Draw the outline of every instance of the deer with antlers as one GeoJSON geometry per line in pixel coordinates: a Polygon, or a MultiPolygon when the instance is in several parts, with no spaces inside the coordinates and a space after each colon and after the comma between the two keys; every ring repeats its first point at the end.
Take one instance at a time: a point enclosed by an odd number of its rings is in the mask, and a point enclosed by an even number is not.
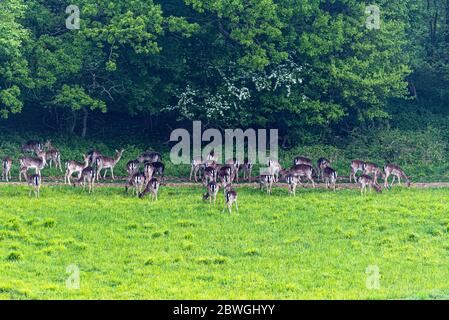
{"type": "Polygon", "coordinates": [[[97,176],[96,178],[98,181],[101,176],[101,170],[105,170],[104,172],[103,179],[106,179],[107,169],[110,169],[112,178],[113,180],[115,179],[114,172],[113,173],[114,168],[120,160],[123,154],[124,150],[122,149],[120,150],[115,150],[116,152],[114,158],[102,156],[100,156],[96,158],[97,170],[97,176]]]}

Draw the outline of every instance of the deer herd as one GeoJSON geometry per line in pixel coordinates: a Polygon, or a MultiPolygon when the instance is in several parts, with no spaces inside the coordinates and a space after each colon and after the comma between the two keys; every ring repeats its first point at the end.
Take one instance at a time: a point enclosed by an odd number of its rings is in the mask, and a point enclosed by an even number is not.
{"type": "MultiPolygon", "coordinates": [[[[228,159],[224,164],[220,164],[218,155],[212,150],[205,159],[197,158],[192,159],[189,180],[202,183],[206,191],[203,196],[203,200],[209,200],[210,204],[215,205],[220,188],[223,192],[225,205],[224,212],[227,208],[231,214],[233,206],[238,210],[237,193],[233,187],[234,182],[238,184],[240,172],[243,172],[243,179],[252,182],[252,172],[255,165],[246,157],[242,163],[237,159],[228,159]]],[[[308,181],[315,189],[317,180],[323,182],[327,188],[336,189],[338,174],[331,166],[331,161],[325,158],[318,159],[316,167],[312,165],[312,160],[303,156],[293,158],[293,163],[290,169],[283,168],[278,160],[270,158],[266,164],[266,168],[260,172],[257,178],[261,190],[266,190],[267,194],[271,195],[273,186],[281,180],[285,181],[288,188],[288,194],[295,197],[298,184],[303,187],[303,180],[308,181]]],[[[109,169],[112,180],[115,180],[114,169],[122,158],[124,150],[116,150],[114,157],[107,157],[97,150],[92,150],[85,154],[82,161],[72,160],[65,162],[64,183],[87,188],[89,193],[94,192],[95,182],[105,178],[109,169]],[[70,180],[76,175],[75,181],[70,180]]],[[[125,165],[128,176],[125,185],[126,192],[132,189],[135,196],[142,198],[149,194],[153,200],[157,200],[158,190],[164,182],[164,175],[165,167],[163,163],[161,154],[157,152],[143,152],[135,159],[130,161],[125,165]]],[[[47,166],[56,168],[63,172],[60,152],[48,141],[44,144],[33,140],[25,143],[22,147],[22,151],[26,155],[18,159],[19,165],[19,181],[26,180],[30,188],[30,197],[34,189],[35,196],[39,197],[42,180],[41,171],[47,166]],[[34,174],[28,174],[29,170],[34,170],[34,174]]],[[[379,183],[379,178],[383,179],[385,188],[392,187],[396,180],[401,184],[401,178],[410,187],[410,179],[399,166],[392,164],[387,164],[383,169],[375,163],[355,160],[350,163],[350,172],[349,181],[359,183],[362,196],[367,193],[367,189],[382,192],[382,187],[379,183]],[[394,177],[389,185],[389,176],[394,177]],[[360,171],[361,175],[357,176],[360,171]]],[[[10,181],[13,159],[8,156],[3,159],[2,166],[2,180],[10,181]]]]}

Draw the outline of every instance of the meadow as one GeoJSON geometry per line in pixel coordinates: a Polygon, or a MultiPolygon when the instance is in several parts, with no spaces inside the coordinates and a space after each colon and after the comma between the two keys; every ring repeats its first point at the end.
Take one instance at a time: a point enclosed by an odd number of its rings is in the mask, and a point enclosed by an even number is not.
{"type": "Polygon", "coordinates": [[[122,187],[101,187],[92,196],[81,189],[62,186],[44,186],[40,199],[29,198],[27,187],[0,185],[0,299],[445,299],[449,298],[449,189],[412,189],[401,188],[361,197],[358,190],[339,190],[335,193],[324,190],[300,189],[296,197],[288,197],[285,189],[276,188],[271,198],[254,188],[239,188],[239,211],[222,213],[223,203],[222,193],[216,208],[201,200],[202,188],[161,187],[157,203],[125,195],[122,187]],[[67,271],[70,265],[76,265],[80,272],[80,289],[67,289],[66,282],[70,275],[67,271]],[[367,286],[373,266],[379,270],[379,289],[367,286]]]}

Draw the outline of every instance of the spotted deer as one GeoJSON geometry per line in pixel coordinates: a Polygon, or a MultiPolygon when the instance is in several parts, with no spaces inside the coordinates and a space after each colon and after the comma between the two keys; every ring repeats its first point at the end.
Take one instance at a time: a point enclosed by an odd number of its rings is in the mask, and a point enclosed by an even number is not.
{"type": "Polygon", "coordinates": [[[251,178],[253,167],[253,163],[247,158],[245,158],[243,164],[242,163],[243,173],[243,180],[248,179],[249,182],[251,182],[251,178]]]}
{"type": "Polygon", "coordinates": [[[13,159],[10,157],[8,156],[4,158],[2,162],[2,180],[6,180],[8,183],[11,178],[11,170],[13,162],[13,159]]]}
{"type": "Polygon", "coordinates": [[[29,153],[28,152],[34,153],[37,155],[38,153],[43,151],[43,146],[41,142],[34,140],[29,140],[31,141],[27,141],[22,147],[22,151],[25,153],[29,153]]]}
{"type": "Polygon", "coordinates": [[[144,171],[148,181],[151,181],[149,180],[157,174],[160,178],[160,184],[164,183],[164,178],[165,166],[163,163],[159,162],[153,162],[151,163],[147,162],[144,167],[144,171]]]}
{"type": "MultiPolygon", "coordinates": [[[[315,183],[313,179],[313,167],[309,165],[303,164],[299,164],[301,165],[296,165],[291,168],[290,171],[292,173],[296,175],[300,178],[302,177],[306,177],[308,181],[312,183],[313,188],[315,188],[315,183]]],[[[302,185],[302,184],[300,181],[299,183],[302,185]]]]}
{"type": "Polygon", "coordinates": [[[107,169],[110,169],[112,178],[113,180],[115,179],[113,169],[114,171],[114,168],[120,160],[123,154],[124,150],[122,148],[120,151],[115,149],[116,153],[114,157],[114,158],[104,156],[100,156],[96,158],[97,170],[97,176],[96,178],[98,181],[101,176],[101,170],[105,170],[104,172],[103,179],[106,179],[107,169]]]}
{"type": "Polygon", "coordinates": [[[93,167],[95,165],[97,165],[97,160],[98,158],[103,156],[103,154],[99,151],[95,149],[91,149],[87,154],[89,157],[89,165],[93,167]]]}
{"type": "Polygon", "coordinates": [[[129,188],[134,187],[133,189],[134,193],[137,197],[141,194],[144,187],[145,186],[146,178],[145,174],[141,172],[136,172],[138,173],[134,173],[128,181],[125,186],[125,192],[127,193],[129,188]]]}
{"type": "Polygon", "coordinates": [[[54,162],[56,168],[62,171],[61,159],[61,155],[59,151],[59,150],[52,146],[51,141],[52,140],[48,140],[44,146],[45,149],[47,149],[46,153],[46,157],[49,167],[51,168],[54,162]]]}
{"type": "Polygon", "coordinates": [[[260,175],[259,182],[259,186],[261,191],[262,190],[265,188],[266,188],[268,196],[272,194],[272,188],[274,181],[275,183],[275,178],[272,174],[268,173],[270,174],[264,174],[260,175]]]}
{"type": "Polygon", "coordinates": [[[229,159],[224,163],[227,165],[231,167],[232,169],[232,179],[233,181],[235,180],[238,184],[239,180],[239,176],[240,162],[237,158],[232,158],[234,159],[229,159]]]}
{"type": "Polygon", "coordinates": [[[219,191],[220,187],[215,181],[212,181],[208,183],[207,187],[207,191],[203,196],[203,200],[205,200],[209,199],[210,204],[212,204],[212,200],[215,207],[217,195],[219,191]]]}
{"type": "Polygon", "coordinates": [[[286,175],[286,181],[288,185],[288,191],[290,196],[296,196],[296,190],[298,183],[299,185],[300,180],[298,176],[294,174],[290,173],[286,175]]]}
{"type": "Polygon", "coordinates": [[[192,181],[192,174],[194,177],[196,183],[197,181],[197,176],[203,162],[202,161],[201,157],[197,157],[191,160],[191,167],[189,180],[192,181]]]}
{"type": "Polygon", "coordinates": [[[274,179],[274,182],[278,182],[280,170],[282,170],[282,166],[280,164],[278,160],[270,158],[267,162],[268,169],[270,174],[273,175],[274,179]]]}
{"type": "Polygon", "coordinates": [[[40,197],[40,190],[42,183],[42,179],[40,174],[38,174],[28,175],[25,171],[25,177],[27,181],[29,188],[29,197],[31,197],[33,191],[34,191],[35,197],[38,198],[40,197]]]}
{"type": "Polygon", "coordinates": [[[149,162],[161,162],[162,160],[162,156],[160,153],[151,151],[147,151],[140,154],[137,159],[140,163],[149,162]]]}
{"type": "Polygon", "coordinates": [[[312,166],[312,162],[309,158],[301,156],[298,156],[294,158],[294,165],[300,165],[302,164],[312,166]]]}
{"type": "Polygon", "coordinates": [[[152,178],[147,184],[143,192],[139,194],[139,198],[144,198],[149,192],[151,195],[152,202],[153,201],[157,201],[160,184],[159,180],[156,178],[152,178]]]}
{"type": "Polygon", "coordinates": [[[126,165],[126,169],[128,174],[128,176],[130,179],[134,174],[138,172],[140,163],[141,162],[137,159],[129,161],[126,165]]]}
{"type": "Polygon", "coordinates": [[[218,170],[217,175],[217,179],[220,181],[223,188],[224,192],[226,192],[225,186],[232,184],[232,169],[230,166],[224,165],[226,166],[221,166],[218,170]]]}
{"type": "Polygon", "coordinates": [[[209,183],[216,180],[217,176],[217,171],[216,167],[210,166],[209,166],[204,169],[204,171],[202,181],[204,186],[208,186],[209,183]]]}
{"type": "Polygon", "coordinates": [[[73,184],[74,187],[82,184],[84,189],[86,188],[86,182],[88,187],[88,192],[90,193],[94,191],[95,181],[97,176],[96,171],[93,167],[89,166],[82,170],[79,178],[73,184]]]}
{"type": "Polygon", "coordinates": [[[410,187],[411,183],[410,177],[407,176],[401,167],[398,166],[393,164],[389,164],[384,167],[385,177],[384,187],[388,187],[388,179],[392,174],[393,178],[390,187],[392,187],[397,177],[399,182],[399,185],[401,185],[401,178],[405,180],[406,182],[407,187],[410,187]]]}
{"type": "Polygon", "coordinates": [[[89,155],[83,155],[84,162],[85,163],[72,160],[65,163],[66,173],[65,171],[64,182],[66,184],[71,184],[71,182],[70,178],[72,177],[73,173],[77,173],[78,175],[78,180],[81,176],[81,174],[83,170],[89,166],[89,159],[90,159],[89,155]]]}
{"type": "Polygon", "coordinates": [[[380,193],[383,191],[382,190],[381,186],[377,184],[371,176],[366,175],[362,174],[359,178],[358,176],[357,182],[360,184],[361,190],[361,196],[366,195],[367,191],[367,186],[369,189],[371,193],[373,188],[377,191],[376,192],[380,193]]]}
{"type": "Polygon", "coordinates": [[[369,162],[366,162],[365,165],[363,172],[363,174],[368,175],[372,174],[376,183],[378,182],[378,178],[379,176],[383,178],[385,181],[385,175],[381,169],[377,166],[377,164],[369,162]]]}
{"type": "Polygon", "coordinates": [[[357,181],[356,175],[358,171],[361,171],[363,173],[366,164],[364,161],[358,160],[352,160],[350,166],[350,175],[349,179],[351,184],[353,178],[356,183],[357,181]]]}
{"type": "Polygon", "coordinates": [[[337,178],[338,175],[337,172],[333,169],[330,167],[328,166],[323,169],[323,178],[327,188],[330,188],[332,185],[332,187],[335,193],[336,190],[336,186],[337,178]]]}
{"type": "Polygon", "coordinates": [[[318,182],[320,179],[324,182],[323,172],[326,167],[330,166],[330,162],[328,159],[324,158],[319,158],[317,162],[318,176],[318,182]]]}
{"type": "Polygon", "coordinates": [[[237,196],[238,196],[236,191],[234,190],[230,184],[225,187],[225,206],[222,212],[226,211],[226,207],[229,211],[229,213],[232,213],[232,205],[235,204],[237,212],[238,211],[237,196]]]}
{"type": "Polygon", "coordinates": [[[19,159],[20,167],[19,176],[19,180],[20,182],[23,174],[25,179],[26,179],[26,175],[24,173],[31,169],[35,169],[35,174],[39,174],[40,175],[41,170],[45,167],[46,163],[46,152],[42,151],[39,151],[37,157],[23,157],[19,159]]]}

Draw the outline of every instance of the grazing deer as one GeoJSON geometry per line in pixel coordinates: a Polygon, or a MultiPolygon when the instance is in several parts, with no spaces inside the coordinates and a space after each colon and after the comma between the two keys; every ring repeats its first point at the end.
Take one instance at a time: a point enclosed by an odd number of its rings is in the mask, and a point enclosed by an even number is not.
{"type": "Polygon", "coordinates": [[[89,155],[83,155],[84,163],[82,162],[74,161],[74,160],[66,162],[65,166],[66,170],[64,178],[64,183],[67,184],[71,184],[71,182],[70,178],[72,177],[73,173],[77,173],[78,175],[78,180],[81,176],[81,174],[83,170],[89,166],[89,159],[90,159],[89,155]]]}
{"type": "Polygon", "coordinates": [[[239,175],[240,163],[238,159],[237,158],[233,158],[226,161],[226,162],[224,163],[232,168],[232,181],[236,180],[237,184],[239,181],[239,175]]]}
{"type": "Polygon", "coordinates": [[[94,149],[90,151],[86,154],[89,156],[89,165],[92,166],[97,165],[97,160],[98,158],[103,156],[101,152],[95,149],[94,149]]]}
{"type": "Polygon", "coordinates": [[[110,169],[112,178],[113,180],[115,179],[114,175],[113,170],[116,165],[120,160],[124,151],[122,148],[120,151],[116,150],[115,149],[116,153],[114,157],[114,158],[102,156],[100,156],[96,158],[97,170],[97,179],[98,181],[101,176],[101,170],[105,170],[103,178],[104,179],[106,178],[107,170],[108,169],[110,169]]]}
{"type": "Polygon", "coordinates": [[[319,158],[317,162],[318,176],[318,181],[319,181],[321,177],[321,179],[324,183],[323,171],[326,167],[330,166],[330,162],[328,159],[324,158],[319,158]]]}
{"type": "MultiPolygon", "coordinates": [[[[309,165],[301,164],[300,165],[296,165],[291,168],[290,171],[292,173],[296,175],[301,178],[302,177],[306,177],[312,184],[313,188],[315,188],[315,183],[313,179],[313,167],[309,165]]],[[[298,183],[302,184],[301,182],[298,183]]]]}
{"type": "Polygon", "coordinates": [[[288,185],[288,189],[289,195],[297,196],[296,195],[296,190],[297,186],[300,182],[300,181],[299,177],[294,174],[290,173],[286,175],[286,181],[288,185]]]}
{"type": "Polygon", "coordinates": [[[61,159],[61,155],[59,151],[51,145],[51,140],[48,140],[44,146],[45,149],[47,149],[46,154],[46,158],[50,168],[52,167],[53,162],[55,163],[55,167],[61,171],[62,171],[61,159]]]}
{"type": "Polygon", "coordinates": [[[40,197],[40,187],[41,189],[42,180],[40,174],[38,174],[28,175],[25,171],[25,175],[29,188],[29,196],[30,198],[34,189],[34,191],[35,197],[38,198],[40,197]]]}
{"type": "Polygon", "coordinates": [[[368,175],[373,174],[374,178],[374,180],[377,184],[378,180],[378,176],[381,176],[385,181],[385,175],[379,167],[374,163],[366,162],[365,165],[363,172],[363,174],[368,175]]]}
{"type": "Polygon", "coordinates": [[[25,173],[30,169],[35,169],[35,174],[39,174],[40,176],[40,171],[45,167],[46,163],[46,152],[42,151],[39,151],[38,154],[37,158],[31,157],[23,157],[19,159],[20,166],[19,177],[19,181],[21,181],[21,178],[23,174],[25,178],[26,179],[25,173]]]}
{"type": "Polygon", "coordinates": [[[128,177],[132,177],[139,169],[139,167],[140,161],[136,159],[137,160],[132,160],[127,163],[126,168],[128,175],[128,177]]]}
{"type": "Polygon", "coordinates": [[[236,209],[238,212],[237,196],[237,192],[233,189],[231,185],[230,184],[225,187],[225,206],[222,212],[223,212],[226,210],[226,206],[228,209],[230,214],[231,212],[232,214],[232,206],[235,202],[236,209]]]}
{"type": "Polygon", "coordinates": [[[132,175],[125,186],[125,192],[127,193],[129,188],[134,187],[134,191],[136,196],[138,196],[141,194],[144,187],[145,186],[146,178],[145,174],[141,172],[137,172],[132,175]]]}
{"type": "Polygon", "coordinates": [[[22,151],[25,153],[29,152],[37,154],[43,151],[43,146],[41,142],[34,140],[29,140],[31,141],[27,141],[22,147],[22,151]]]}
{"type": "Polygon", "coordinates": [[[366,195],[367,191],[367,187],[369,187],[370,191],[371,193],[373,187],[378,193],[382,193],[382,189],[380,185],[377,184],[371,176],[366,175],[362,174],[357,180],[361,187],[361,196],[366,195]]]}
{"type": "Polygon", "coordinates": [[[11,157],[8,156],[4,158],[2,162],[2,180],[6,180],[8,183],[11,178],[11,170],[13,161],[11,157]]]}
{"type": "Polygon", "coordinates": [[[144,191],[143,192],[139,194],[139,198],[143,198],[149,193],[151,193],[151,197],[152,201],[157,201],[158,192],[160,185],[160,184],[157,178],[152,178],[147,184],[144,191]]]}
{"type": "Polygon", "coordinates": [[[312,166],[312,162],[309,158],[301,156],[298,156],[294,158],[294,165],[298,165],[302,164],[312,166]]]}
{"type": "Polygon", "coordinates": [[[204,186],[206,186],[211,182],[216,180],[217,176],[217,171],[216,167],[210,166],[209,166],[204,169],[204,172],[202,180],[204,186]]]}
{"type": "Polygon", "coordinates": [[[385,177],[385,181],[384,183],[385,187],[388,187],[388,179],[390,175],[393,175],[393,179],[391,183],[390,187],[392,187],[397,177],[399,182],[399,185],[401,185],[401,178],[405,180],[407,184],[407,187],[410,187],[411,183],[410,177],[407,176],[401,167],[398,166],[393,164],[389,164],[384,167],[385,177]]]}
{"type": "Polygon", "coordinates": [[[137,159],[140,163],[151,162],[161,162],[162,160],[162,156],[160,153],[156,152],[150,152],[146,151],[139,155],[137,159]]]}
{"type": "Polygon", "coordinates": [[[361,171],[363,174],[365,167],[366,163],[364,161],[358,160],[352,160],[350,166],[350,175],[349,179],[351,184],[353,178],[356,183],[357,181],[356,175],[358,171],[361,171]]]}
{"type": "Polygon", "coordinates": [[[253,163],[247,158],[245,158],[242,166],[243,168],[243,178],[245,181],[246,177],[250,183],[251,181],[251,176],[253,167],[253,163]]]}
{"type": "Polygon", "coordinates": [[[337,172],[333,169],[330,167],[328,166],[323,169],[323,178],[327,188],[330,188],[332,184],[332,186],[334,191],[336,191],[336,187],[337,177],[338,176],[337,172]]]}
{"type": "Polygon", "coordinates": [[[164,178],[165,166],[162,162],[157,162],[147,163],[149,162],[145,163],[144,171],[148,181],[153,177],[156,175],[160,175],[160,183],[164,183],[164,178]]]}
{"type": "Polygon", "coordinates": [[[210,204],[212,204],[212,200],[215,207],[217,195],[219,191],[219,185],[214,181],[212,181],[208,183],[207,187],[207,191],[203,196],[203,200],[205,200],[209,199],[210,204]]]}
{"type": "Polygon", "coordinates": [[[265,187],[267,190],[267,194],[270,195],[271,195],[272,191],[272,187],[275,180],[274,176],[271,174],[261,174],[260,177],[259,182],[260,190],[263,190],[265,187]]]}
{"type": "Polygon", "coordinates": [[[94,187],[96,176],[97,178],[96,170],[92,167],[89,166],[85,168],[81,171],[80,178],[73,183],[74,187],[82,184],[84,189],[86,188],[86,181],[88,185],[88,192],[90,193],[94,191],[94,187]]]}
{"type": "Polygon", "coordinates": [[[278,161],[278,160],[270,158],[267,162],[268,170],[269,168],[269,173],[274,176],[275,181],[273,182],[278,182],[279,178],[279,174],[282,169],[282,167],[278,161]]]}

